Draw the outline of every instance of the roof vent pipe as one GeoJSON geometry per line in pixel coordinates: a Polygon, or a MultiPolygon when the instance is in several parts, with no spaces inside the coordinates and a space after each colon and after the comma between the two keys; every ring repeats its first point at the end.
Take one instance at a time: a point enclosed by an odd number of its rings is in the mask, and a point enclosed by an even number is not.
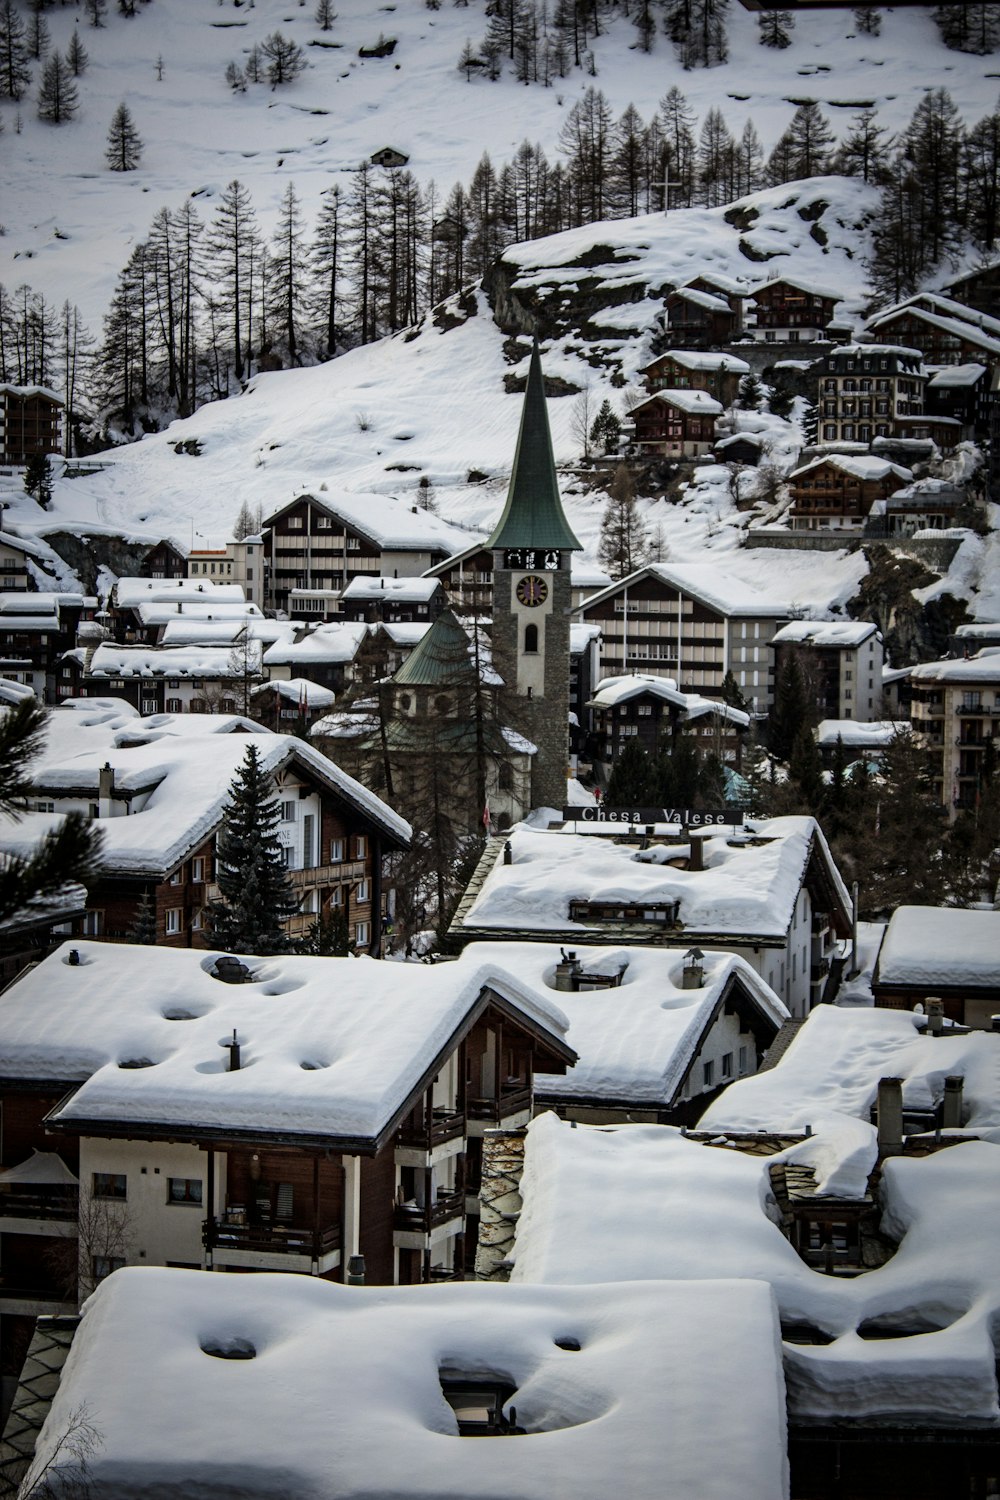
{"type": "Polygon", "coordinates": [[[960,1075],[951,1075],[945,1077],[942,1116],[942,1129],[961,1129],[962,1121],[963,1089],[964,1078],[960,1075]]]}
{"type": "Polygon", "coordinates": [[[234,1028],[231,1041],[228,1045],[229,1055],[229,1071],[239,1071],[241,1067],[241,1048],[238,1041],[236,1028],[234,1028]]]}
{"type": "Polygon", "coordinates": [[[898,1078],[886,1077],[879,1080],[877,1100],[877,1129],[879,1154],[885,1156],[901,1154],[903,1149],[903,1125],[902,1080],[898,1078]]]}

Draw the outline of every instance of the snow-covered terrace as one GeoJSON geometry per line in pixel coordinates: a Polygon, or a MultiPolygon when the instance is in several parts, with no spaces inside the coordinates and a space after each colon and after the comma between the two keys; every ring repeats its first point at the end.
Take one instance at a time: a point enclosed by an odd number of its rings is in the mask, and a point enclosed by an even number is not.
{"type": "Polygon", "coordinates": [[[60,1437],[82,1409],[101,1434],[101,1445],[88,1464],[94,1491],[184,1497],[375,1496],[406,1500],[460,1500],[501,1494],[523,1500],[603,1500],[620,1493],[632,1500],[781,1500],[788,1495],[783,1384],[773,1300],[767,1287],[745,1279],[692,1286],[511,1287],[469,1284],[373,1290],[290,1275],[210,1276],[185,1271],[135,1268],[110,1276],[88,1303],[38,1448],[38,1466],[53,1458],[60,1437]],[[492,1375],[515,1390],[508,1403],[523,1434],[498,1442],[459,1437],[455,1412],[442,1393],[442,1377],[488,1379],[492,1375]],[[225,1358],[239,1340],[244,1358],[225,1358]]]}

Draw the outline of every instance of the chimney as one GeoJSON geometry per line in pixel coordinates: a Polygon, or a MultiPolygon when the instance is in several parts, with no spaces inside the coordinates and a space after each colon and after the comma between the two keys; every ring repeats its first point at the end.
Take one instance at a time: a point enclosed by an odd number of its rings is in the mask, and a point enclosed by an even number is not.
{"type": "Polygon", "coordinates": [[[106,762],[99,772],[98,807],[98,818],[108,818],[112,816],[112,803],[115,781],[115,772],[110,763],[106,762]]]}
{"type": "Polygon", "coordinates": [[[1000,1033],[1000,1015],[991,1015],[991,1030],[995,1033],[1000,1033]]]}
{"type": "Polygon", "coordinates": [[[567,953],[561,949],[561,961],[556,965],[554,986],[557,991],[570,992],[576,989],[574,979],[579,975],[582,966],[574,950],[567,953]]]}
{"type": "Polygon", "coordinates": [[[902,1079],[887,1077],[879,1080],[877,1102],[877,1122],[878,1148],[881,1156],[901,1155],[903,1148],[902,1079]]]}
{"type": "Polygon", "coordinates": [[[703,951],[696,947],[692,947],[685,956],[682,980],[682,986],[683,990],[700,989],[704,984],[703,951]]]}
{"type": "Polygon", "coordinates": [[[703,839],[692,835],[690,839],[690,852],[687,870],[696,872],[704,870],[704,846],[703,839]]]}
{"type": "Polygon", "coordinates": [[[962,1121],[963,1089],[964,1078],[960,1075],[948,1075],[944,1081],[944,1091],[942,1115],[942,1128],[949,1129],[961,1129],[962,1121]]]}
{"type": "Polygon", "coordinates": [[[503,865],[511,865],[513,862],[513,854],[511,841],[507,840],[504,845],[503,856],[503,865]]]}
{"type": "Polygon", "coordinates": [[[851,914],[852,928],[851,966],[850,971],[851,976],[857,975],[859,971],[858,954],[859,887],[859,881],[853,881],[851,889],[851,898],[852,910],[851,914]]]}
{"type": "Polygon", "coordinates": [[[241,1049],[237,1037],[237,1032],[234,1028],[232,1035],[232,1041],[228,1044],[229,1056],[229,1071],[239,1071],[241,1067],[241,1049]]]}
{"type": "Polygon", "coordinates": [[[926,1004],[927,1020],[926,1032],[930,1035],[941,1036],[943,1031],[944,1009],[942,999],[935,997],[928,997],[926,1004]]]}

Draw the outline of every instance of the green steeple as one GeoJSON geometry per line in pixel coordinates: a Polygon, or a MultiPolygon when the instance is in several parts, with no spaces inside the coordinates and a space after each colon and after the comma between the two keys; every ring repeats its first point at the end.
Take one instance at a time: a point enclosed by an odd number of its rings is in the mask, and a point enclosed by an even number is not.
{"type": "Polygon", "coordinates": [[[505,508],[496,529],[485,545],[489,548],[532,548],[550,550],[582,550],[566,519],[559,494],[546,406],[537,337],[532,349],[518,441],[505,508]]]}
{"type": "Polygon", "coordinates": [[[445,609],[432,625],[393,677],[393,683],[430,687],[466,681],[473,671],[471,643],[468,635],[450,609],[445,609]]]}

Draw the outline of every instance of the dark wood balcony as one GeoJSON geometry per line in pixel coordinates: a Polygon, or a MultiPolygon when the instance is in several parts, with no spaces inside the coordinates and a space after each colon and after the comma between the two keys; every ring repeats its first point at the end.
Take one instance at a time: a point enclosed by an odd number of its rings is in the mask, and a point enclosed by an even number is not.
{"type": "Polygon", "coordinates": [[[451,1220],[465,1217],[465,1195],[463,1190],[440,1192],[427,1204],[421,1206],[415,1202],[397,1204],[394,1210],[393,1228],[402,1231],[430,1234],[433,1229],[451,1220]]]}
{"type": "Polygon", "coordinates": [[[76,1221],[78,1214],[78,1189],[70,1186],[62,1186],[46,1188],[36,1184],[22,1186],[12,1185],[0,1188],[0,1219],[12,1218],[72,1222],[76,1221]]]}
{"type": "Polygon", "coordinates": [[[469,1119],[494,1121],[498,1122],[507,1117],[530,1109],[532,1102],[532,1087],[519,1081],[515,1084],[502,1087],[498,1097],[481,1098],[471,1097],[467,1099],[467,1112],[469,1119]]]}
{"type": "Polygon", "coordinates": [[[339,1224],[333,1224],[317,1230],[287,1226],[239,1223],[225,1219],[206,1219],[203,1224],[203,1243],[207,1249],[235,1249],[267,1254],[282,1254],[308,1256],[316,1260],[341,1247],[341,1229],[339,1224]]]}
{"type": "Polygon", "coordinates": [[[396,1145],[414,1147],[430,1152],[434,1147],[465,1135],[465,1112],[440,1109],[433,1109],[430,1117],[415,1125],[409,1122],[401,1127],[396,1139],[396,1145]]]}
{"type": "Polygon", "coordinates": [[[365,859],[359,859],[324,865],[316,865],[300,869],[291,869],[287,872],[293,887],[309,887],[321,884],[333,884],[355,882],[364,879],[367,872],[365,859]]]}

